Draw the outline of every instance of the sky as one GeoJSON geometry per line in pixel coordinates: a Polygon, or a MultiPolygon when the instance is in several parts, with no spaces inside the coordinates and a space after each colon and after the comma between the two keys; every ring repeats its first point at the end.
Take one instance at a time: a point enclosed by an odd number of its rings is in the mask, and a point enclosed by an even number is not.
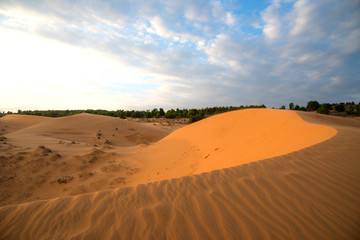
{"type": "Polygon", "coordinates": [[[109,0],[0,0],[0,111],[70,109],[145,110],[155,108],[197,108],[217,106],[235,106],[257,104],[277,108],[292,102],[304,106],[310,100],[325,102],[360,102],[360,0],[312,0],[220,1],[170,0],[166,1],[138,0],[129,1],[109,0]]]}

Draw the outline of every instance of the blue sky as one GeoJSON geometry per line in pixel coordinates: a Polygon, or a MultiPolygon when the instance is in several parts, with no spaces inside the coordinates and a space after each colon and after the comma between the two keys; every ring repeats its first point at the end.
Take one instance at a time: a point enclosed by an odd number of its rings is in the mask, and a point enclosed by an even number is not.
{"type": "Polygon", "coordinates": [[[279,107],[290,102],[304,106],[309,99],[321,102],[360,101],[360,2],[356,0],[339,1],[335,0],[321,0],[227,1],[151,1],[55,0],[34,0],[16,1],[0,1],[0,76],[1,82],[0,111],[23,109],[150,109],[154,107],[173,108],[183,108],[237,105],[264,104],[269,107],[279,107]]]}

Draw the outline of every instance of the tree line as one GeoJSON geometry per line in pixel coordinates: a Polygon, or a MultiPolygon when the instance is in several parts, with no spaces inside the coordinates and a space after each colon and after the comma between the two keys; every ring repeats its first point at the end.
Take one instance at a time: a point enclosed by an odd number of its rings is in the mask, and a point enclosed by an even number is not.
{"type": "MultiPolygon", "coordinates": [[[[345,115],[343,114],[352,115],[360,115],[360,101],[357,105],[353,102],[349,102],[343,103],[345,102],[335,103],[320,103],[316,100],[312,100],[307,103],[306,107],[297,105],[294,105],[294,103],[289,103],[289,108],[290,110],[311,111],[315,111],[318,113],[322,114],[345,115]]],[[[281,108],[281,109],[285,109],[285,108],[284,104],[281,108]]]]}
{"type": "MultiPolygon", "coordinates": [[[[18,110],[17,114],[42,116],[51,117],[60,117],[73,115],[81,113],[86,113],[109,116],[115,117],[119,117],[124,119],[129,117],[134,118],[166,118],[170,119],[179,118],[188,118],[190,123],[198,121],[206,117],[217,114],[236,110],[252,108],[267,108],[264,104],[260,105],[256,105],[217,107],[210,107],[198,109],[180,109],[178,108],[165,111],[163,108],[155,108],[151,110],[118,110],[112,111],[99,109],[95,110],[92,109],[82,110],[18,110]]],[[[315,111],[322,114],[360,115],[360,103],[356,104],[354,102],[326,103],[320,103],[314,100],[312,100],[307,103],[306,107],[304,106],[295,105],[293,102],[289,103],[288,109],[292,110],[307,111],[315,111]]],[[[10,110],[8,113],[0,112],[0,117],[1,117],[7,114],[13,114],[10,110]]],[[[285,104],[279,108],[282,109],[286,109],[285,104]]]]}
{"type": "MultiPolygon", "coordinates": [[[[251,108],[266,108],[266,105],[251,105],[245,106],[241,105],[241,106],[214,107],[210,107],[198,109],[180,109],[178,108],[165,111],[163,108],[155,108],[151,110],[140,111],[134,110],[118,110],[112,111],[100,109],[94,110],[90,109],[86,110],[18,110],[17,114],[30,115],[42,116],[49,117],[58,117],[69,116],[81,113],[85,113],[101,115],[116,117],[119,117],[124,119],[129,117],[134,118],[161,118],[161,117],[170,119],[179,118],[188,118],[190,123],[198,121],[206,117],[216,114],[237,110],[251,108]]],[[[12,114],[12,111],[7,113],[2,113],[3,115],[8,114],[12,114]]]]}

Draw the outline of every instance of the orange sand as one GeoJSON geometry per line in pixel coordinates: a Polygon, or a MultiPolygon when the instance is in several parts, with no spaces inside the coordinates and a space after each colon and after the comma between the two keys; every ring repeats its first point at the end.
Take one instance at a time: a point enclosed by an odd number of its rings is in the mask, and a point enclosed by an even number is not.
{"type": "Polygon", "coordinates": [[[217,115],[177,130],[170,134],[164,129],[114,118],[84,114],[56,119],[41,118],[28,116],[8,116],[0,119],[4,139],[0,143],[0,204],[0,239],[357,239],[360,235],[359,217],[360,213],[360,164],[358,154],[360,143],[360,125],[359,121],[308,113],[297,113],[293,111],[262,109],[249,109],[217,115]]]}
{"type": "MultiPolygon", "coordinates": [[[[197,174],[214,170],[231,167],[255,161],[285,154],[299,150],[326,140],[332,137],[336,134],[336,130],[329,127],[310,124],[304,121],[294,111],[286,111],[267,109],[248,109],[217,115],[196,123],[190,125],[174,132],[149,148],[140,151],[136,150],[135,159],[141,159],[144,163],[144,169],[148,172],[144,177],[153,181],[178,177],[188,175],[197,174]]],[[[137,183],[146,181],[143,179],[137,183]]]]}

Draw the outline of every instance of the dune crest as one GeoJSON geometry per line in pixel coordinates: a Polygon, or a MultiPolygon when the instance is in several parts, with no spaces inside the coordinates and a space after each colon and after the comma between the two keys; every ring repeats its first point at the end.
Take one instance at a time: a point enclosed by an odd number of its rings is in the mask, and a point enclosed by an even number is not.
{"type": "Polygon", "coordinates": [[[290,111],[267,109],[245,109],[216,115],[182,128],[175,131],[143,151],[138,151],[137,159],[142,159],[149,174],[147,178],[153,181],[207,172],[214,170],[231,167],[255,161],[282,155],[296,151],[313,145],[329,139],[334,136],[338,132],[333,128],[315,124],[311,124],[301,119],[294,111],[290,111]]]}
{"type": "Polygon", "coordinates": [[[0,125],[0,135],[2,135],[10,133],[14,131],[17,131],[42,122],[49,120],[51,120],[51,118],[38,116],[20,115],[14,114],[10,114],[1,118],[0,125]]]}

